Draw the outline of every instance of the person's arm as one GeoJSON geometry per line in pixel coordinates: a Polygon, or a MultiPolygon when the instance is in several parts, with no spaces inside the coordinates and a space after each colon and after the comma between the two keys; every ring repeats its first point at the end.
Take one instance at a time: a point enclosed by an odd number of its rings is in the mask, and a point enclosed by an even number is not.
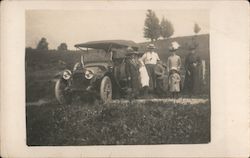
{"type": "Polygon", "coordinates": [[[181,58],[179,56],[178,61],[178,66],[177,68],[180,72],[181,64],[181,58]]]}
{"type": "Polygon", "coordinates": [[[197,57],[197,64],[200,65],[201,65],[201,59],[199,55],[197,57]]]}
{"type": "Polygon", "coordinates": [[[129,60],[127,57],[125,60],[125,73],[128,80],[132,79],[131,78],[130,71],[130,65],[129,60]]]}
{"type": "Polygon", "coordinates": [[[138,57],[136,55],[135,59],[136,63],[136,67],[139,71],[140,66],[140,62],[138,57]]]}
{"type": "Polygon", "coordinates": [[[146,54],[146,53],[144,53],[142,57],[139,59],[142,60],[145,64],[146,54]]]}
{"type": "Polygon", "coordinates": [[[140,67],[143,67],[144,65],[144,63],[142,59],[140,58],[138,58],[138,60],[140,67]]]}
{"type": "Polygon", "coordinates": [[[181,79],[180,75],[177,75],[177,81],[180,82],[181,80],[181,79]]]}
{"type": "Polygon", "coordinates": [[[187,55],[185,61],[185,70],[187,71],[188,75],[190,75],[189,64],[189,55],[187,55]]]}
{"type": "Polygon", "coordinates": [[[167,71],[169,74],[170,66],[170,60],[168,56],[167,63],[167,71]]]}
{"type": "Polygon", "coordinates": [[[160,59],[157,52],[156,54],[155,52],[156,56],[156,60],[159,61],[160,59]]]}
{"type": "Polygon", "coordinates": [[[169,76],[168,79],[168,84],[170,85],[172,80],[172,76],[169,76]]]}

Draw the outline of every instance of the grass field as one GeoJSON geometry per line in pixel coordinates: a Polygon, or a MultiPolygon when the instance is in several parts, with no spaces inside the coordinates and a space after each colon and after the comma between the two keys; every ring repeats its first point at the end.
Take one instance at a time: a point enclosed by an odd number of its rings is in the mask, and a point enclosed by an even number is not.
{"type": "MultiPolygon", "coordinates": [[[[208,143],[210,140],[210,101],[193,105],[187,103],[155,102],[150,101],[134,103],[129,102],[121,103],[113,103],[109,105],[102,105],[97,102],[93,103],[75,102],[71,105],[60,105],[56,102],[54,94],[54,85],[53,78],[55,74],[66,68],[71,69],[76,62],[80,60],[81,53],[78,51],[57,51],[51,50],[44,52],[39,52],[27,49],[25,58],[26,96],[26,113],[27,145],[101,145],[116,144],[120,145],[129,144],[177,144],[208,143]],[[43,106],[34,106],[39,104],[43,102],[43,106]]],[[[178,42],[182,45],[178,53],[183,61],[187,51],[187,43],[192,39],[191,35],[186,37],[182,37],[154,42],[160,57],[162,61],[165,61],[169,55],[168,48],[170,42],[174,40],[178,42]]],[[[203,88],[203,97],[209,100],[210,89],[209,58],[209,35],[201,35],[196,37],[199,44],[199,54],[206,62],[206,72],[207,83],[203,88]]],[[[94,53],[91,55],[92,61],[96,58],[100,59],[100,55],[94,53]]],[[[140,52],[145,51],[146,43],[141,43],[140,52]]],[[[105,54],[101,58],[105,59],[105,54]]]]}
{"type": "Polygon", "coordinates": [[[161,102],[156,103],[150,102],[135,104],[126,103],[117,105],[117,104],[102,105],[97,103],[93,104],[79,103],[79,102],[72,105],[59,105],[56,103],[51,103],[41,106],[30,106],[26,108],[27,118],[27,144],[32,145],[113,145],[154,144],[181,144],[208,143],[210,140],[210,107],[209,102],[197,105],[168,104],[161,102]]]}

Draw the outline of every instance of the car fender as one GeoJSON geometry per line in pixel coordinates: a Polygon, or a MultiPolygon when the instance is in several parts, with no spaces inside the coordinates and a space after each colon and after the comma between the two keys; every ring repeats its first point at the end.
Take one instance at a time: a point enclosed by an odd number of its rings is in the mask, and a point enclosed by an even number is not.
{"type": "Polygon", "coordinates": [[[56,82],[60,79],[62,78],[63,72],[64,71],[59,71],[61,72],[57,72],[53,77],[51,80],[52,82],[56,82]]]}

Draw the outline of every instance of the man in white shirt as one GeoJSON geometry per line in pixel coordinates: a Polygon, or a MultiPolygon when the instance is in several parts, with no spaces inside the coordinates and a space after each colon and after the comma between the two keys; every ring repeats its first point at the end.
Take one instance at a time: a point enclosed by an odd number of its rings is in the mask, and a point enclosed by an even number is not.
{"type": "Polygon", "coordinates": [[[157,53],[153,51],[155,48],[154,44],[150,44],[147,46],[148,50],[145,54],[144,52],[143,57],[142,55],[141,59],[144,63],[146,67],[150,80],[150,87],[152,87],[154,91],[156,87],[156,80],[155,67],[157,63],[160,59],[157,53]]]}

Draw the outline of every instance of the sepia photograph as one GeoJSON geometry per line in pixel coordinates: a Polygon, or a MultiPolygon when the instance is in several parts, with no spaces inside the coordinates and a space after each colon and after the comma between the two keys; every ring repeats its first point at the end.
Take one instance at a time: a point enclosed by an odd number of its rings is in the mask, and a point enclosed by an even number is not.
{"type": "Polygon", "coordinates": [[[164,144],[201,144],[210,142],[210,66],[209,43],[209,10],[153,10],[149,8],[145,10],[66,10],[27,10],[25,14],[26,22],[25,76],[26,88],[26,119],[27,145],[34,146],[60,145],[64,146],[81,145],[141,145],[164,144]]]}
{"type": "Polygon", "coordinates": [[[210,158],[217,157],[230,158],[234,157],[243,158],[249,158],[250,140],[249,120],[250,108],[249,52],[250,48],[249,5],[248,1],[167,1],[126,1],[113,0],[75,1],[24,1],[1,1],[0,6],[0,74],[0,157],[7,158],[17,157],[37,158],[48,157],[52,158],[93,157],[167,157],[171,158],[184,157],[199,157],[210,158]]]}

